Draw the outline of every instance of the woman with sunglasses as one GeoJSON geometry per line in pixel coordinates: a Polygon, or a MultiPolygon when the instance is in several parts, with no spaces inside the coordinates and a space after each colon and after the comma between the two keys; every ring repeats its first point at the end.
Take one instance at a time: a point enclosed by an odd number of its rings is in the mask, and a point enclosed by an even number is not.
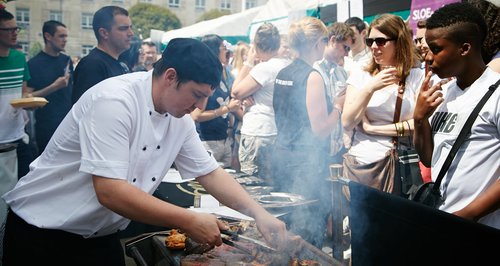
{"type": "Polygon", "coordinates": [[[273,156],[274,184],[276,190],[300,194],[308,199],[315,199],[319,201],[300,212],[294,212],[290,217],[289,223],[291,231],[297,234],[317,247],[321,247],[326,226],[327,215],[331,208],[328,204],[331,200],[329,194],[329,185],[326,180],[328,176],[328,168],[327,164],[329,144],[329,135],[340,117],[340,111],[332,108],[332,104],[326,100],[324,81],[320,73],[313,68],[313,62],[322,59],[324,50],[328,40],[326,26],[319,19],[307,17],[294,23],[290,26],[288,34],[290,47],[295,51],[298,56],[291,64],[281,70],[276,77],[274,88],[273,101],[277,131],[273,156]]]}
{"type": "MultiPolygon", "coordinates": [[[[372,54],[372,59],[364,69],[353,71],[347,81],[348,86],[346,94],[346,98],[342,116],[342,123],[346,131],[353,131],[351,146],[344,158],[344,173],[348,178],[360,181],[361,177],[354,176],[346,162],[353,162],[358,165],[373,165],[387,157],[387,153],[393,146],[393,137],[400,137],[399,140],[408,142],[414,128],[412,117],[419,89],[424,77],[423,70],[416,67],[419,63],[417,54],[410,31],[400,16],[389,14],[382,14],[371,23],[366,42],[367,46],[371,48],[372,54]],[[400,122],[394,123],[396,100],[400,91],[402,95],[402,104],[400,110],[400,122]]],[[[368,185],[372,180],[368,177],[368,185]]],[[[374,177],[377,173],[373,173],[374,177]]]]}

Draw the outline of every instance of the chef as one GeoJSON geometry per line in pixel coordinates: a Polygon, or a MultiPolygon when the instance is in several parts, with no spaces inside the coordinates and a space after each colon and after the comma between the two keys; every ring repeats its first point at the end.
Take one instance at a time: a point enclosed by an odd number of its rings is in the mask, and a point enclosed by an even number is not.
{"type": "Polygon", "coordinates": [[[222,169],[203,147],[189,113],[196,108],[203,109],[214,88],[220,84],[222,67],[217,57],[202,43],[193,39],[173,39],[168,45],[153,70],[122,75],[102,81],[87,91],[73,107],[56,131],[43,153],[30,165],[31,171],[19,181],[15,188],[3,196],[10,208],[6,226],[3,262],[5,266],[45,264],[62,265],[124,265],[124,255],[117,232],[125,229],[131,220],[164,227],[183,229],[195,242],[216,245],[221,245],[220,229],[225,229],[225,225],[211,215],[196,213],[173,205],[151,196],[174,161],[183,178],[195,178],[211,194],[225,205],[254,218],[260,231],[271,244],[280,247],[284,241],[286,233],[285,225],[258,205],[233,178],[222,169]]]}

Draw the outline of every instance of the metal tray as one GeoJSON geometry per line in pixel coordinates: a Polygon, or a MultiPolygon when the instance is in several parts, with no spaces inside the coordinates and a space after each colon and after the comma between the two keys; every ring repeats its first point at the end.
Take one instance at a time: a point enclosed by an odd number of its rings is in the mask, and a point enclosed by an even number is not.
{"type": "Polygon", "coordinates": [[[286,208],[306,205],[311,204],[317,202],[317,200],[309,200],[300,195],[296,194],[281,192],[272,192],[267,195],[259,195],[254,198],[265,208],[270,208],[274,209],[279,208],[286,208]]]}

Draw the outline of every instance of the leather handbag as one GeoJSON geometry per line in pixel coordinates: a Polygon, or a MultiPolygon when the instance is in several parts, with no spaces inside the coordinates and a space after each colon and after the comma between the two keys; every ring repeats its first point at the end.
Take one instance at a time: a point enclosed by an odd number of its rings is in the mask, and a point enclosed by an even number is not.
{"type": "Polygon", "coordinates": [[[490,86],[485,94],[469,116],[464,125],[450,151],[437,177],[435,182],[426,183],[422,185],[410,195],[410,200],[418,202],[433,208],[438,208],[442,204],[443,200],[440,191],[440,186],[444,176],[450,167],[453,160],[460,147],[470,133],[473,124],[482,108],[487,101],[496,89],[500,83],[500,79],[496,83],[490,86]]]}
{"type": "Polygon", "coordinates": [[[401,186],[399,181],[396,177],[396,167],[397,159],[396,150],[392,149],[389,150],[384,158],[375,162],[367,164],[362,164],[357,161],[354,156],[347,153],[344,154],[343,166],[344,176],[351,180],[371,187],[392,194],[400,194],[401,186]]]}
{"type": "MultiPolygon", "coordinates": [[[[348,153],[344,154],[343,166],[344,176],[349,179],[354,181],[391,194],[402,195],[402,185],[401,172],[407,171],[404,163],[401,168],[398,166],[399,162],[398,150],[397,148],[398,140],[396,136],[392,138],[393,147],[386,154],[384,158],[375,162],[367,164],[362,164],[356,161],[354,157],[348,153]]],[[[398,89],[398,95],[397,95],[393,121],[395,123],[399,121],[404,90],[404,85],[403,83],[402,88],[398,89]]],[[[403,156],[402,160],[407,161],[403,156]]],[[[357,133],[354,131],[353,137],[357,133]]]]}

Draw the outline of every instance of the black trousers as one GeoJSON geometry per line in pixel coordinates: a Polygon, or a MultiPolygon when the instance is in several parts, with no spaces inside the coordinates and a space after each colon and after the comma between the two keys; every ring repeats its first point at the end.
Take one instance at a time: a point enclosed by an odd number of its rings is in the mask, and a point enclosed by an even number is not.
{"type": "Polygon", "coordinates": [[[10,209],[7,218],[3,247],[4,245],[3,262],[3,266],[54,265],[84,265],[88,266],[99,265],[107,266],[111,265],[121,266],[125,265],[123,249],[117,234],[93,238],[85,238],[79,235],[60,230],[46,229],[42,229],[27,223],[10,209]]]}

